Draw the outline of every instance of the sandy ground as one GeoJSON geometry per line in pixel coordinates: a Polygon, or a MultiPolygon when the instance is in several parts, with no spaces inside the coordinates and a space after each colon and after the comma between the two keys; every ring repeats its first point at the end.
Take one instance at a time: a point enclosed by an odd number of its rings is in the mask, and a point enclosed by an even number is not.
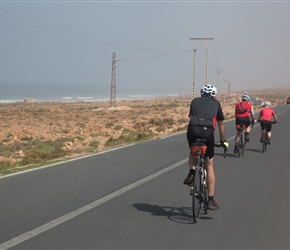
{"type": "MultiPolygon", "coordinates": [[[[118,139],[122,135],[134,132],[154,134],[156,138],[182,130],[185,130],[187,125],[189,108],[191,97],[185,97],[167,98],[127,101],[117,101],[112,108],[109,102],[76,102],[44,103],[40,102],[30,103],[22,102],[16,103],[0,104],[0,144],[10,146],[35,140],[55,140],[59,138],[70,138],[65,144],[65,149],[69,151],[72,156],[76,156],[86,154],[91,142],[98,140],[99,144],[96,151],[101,151],[106,149],[105,143],[110,139],[118,139]]],[[[248,91],[248,94],[262,101],[271,101],[272,105],[286,104],[286,99],[290,94],[290,88],[285,89],[276,89],[248,91]]],[[[230,96],[218,95],[217,98],[221,103],[226,120],[234,117],[234,105],[240,98],[243,92],[236,92],[230,96]]],[[[14,154],[8,158],[12,159],[23,156],[25,152],[16,148],[14,154]]],[[[0,152],[0,160],[4,160],[7,158],[3,152],[0,152]]],[[[256,112],[260,109],[260,105],[254,105],[256,112]]]]}

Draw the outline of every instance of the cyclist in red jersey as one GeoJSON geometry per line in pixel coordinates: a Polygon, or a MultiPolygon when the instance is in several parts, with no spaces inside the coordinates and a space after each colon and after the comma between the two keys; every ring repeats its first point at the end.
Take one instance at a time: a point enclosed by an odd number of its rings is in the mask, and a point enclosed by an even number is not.
{"type": "Polygon", "coordinates": [[[260,121],[261,129],[261,137],[260,142],[263,143],[262,137],[263,138],[264,131],[268,133],[268,144],[271,144],[270,138],[271,140],[272,117],[273,117],[276,123],[278,122],[277,117],[274,111],[271,107],[271,103],[269,102],[265,102],[259,116],[258,121],[260,121]]]}
{"type": "Polygon", "coordinates": [[[254,112],[253,107],[249,102],[250,102],[250,98],[248,95],[244,94],[242,97],[242,102],[237,103],[235,107],[236,127],[237,133],[236,131],[235,144],[234,153],[237,153],[237,145],[239,141],[241,132],[238,127],[242,122],[246,127],[245,136],[246,141],[249,142],[250,140],[249,135],[251,128],[250,123],[251,125],[250,116],[253,123],[257,122],[256,121],[254,116],[254,112]],[[243,112],[242,113],[241,107],[245,107],[245,111],[243,112]]]}

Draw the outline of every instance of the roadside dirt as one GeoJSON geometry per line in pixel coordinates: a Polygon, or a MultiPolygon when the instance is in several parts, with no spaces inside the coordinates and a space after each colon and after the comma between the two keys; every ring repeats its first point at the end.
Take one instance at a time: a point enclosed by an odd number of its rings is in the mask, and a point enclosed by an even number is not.
{"type": "MultiPolygon", "coordinates": [[[[87,154],[87,150],[92,142],[97,141],[98,143],[97,151],[101,151],[107,148],[106,143],[110,138],[118,139],[122,135],[134,132],[143,133],[150,133],[157,137],[161,137],[178,131],[185,130],[187,125],[189,108],[191,97],[179,97],[177,98],[164,98],[143,100],[125,101],[117,101],[114,107],[110,107],[110,102],[78,102],[44,103],[40,102],[30,103],[23,102],[17,103],[0,104],[0,144],[5,145],[14,145],[20,142],[35,140],[49,140],[53,141],[59,138],[72,138],[65,143],[65,149],[70,151],[71,156],[77,156],[87,154]]],[[[290,88],[285,89],[276,89],[248,91],[248,94],[260,101],[270,101],[273,106],[278,105],[285,105],[287,97],[290,96],[290,88]]],[[[234,117],[234,106],[244,92],[237,92],[227,96],[220,95],[216,97],[221,103],[226,120],[234,117]]],[[[18,158],[24,155],[23,150],[17,150],[8,159],[18,158]]],[[[2,151],[0,154],[0,160],[7,160],[2,151]]],[[[256,111],[260,110],[260,105],[254,105],[256,111]]]]}

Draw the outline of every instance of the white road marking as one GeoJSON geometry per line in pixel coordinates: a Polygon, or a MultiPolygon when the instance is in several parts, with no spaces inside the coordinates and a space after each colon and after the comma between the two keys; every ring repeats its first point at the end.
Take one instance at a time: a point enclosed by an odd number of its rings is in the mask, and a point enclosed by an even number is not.
{"type": "Polygon", "coordinates": [[[5,242],[0,245],[0,249],[7,249],[17,245],[36,236],[53,228],[61,224],[74,218],[75,217],[95,208],[100,205],[105,203],[116,197],[121,195],[159,176],[173,169],[174,169],[188,161],[188,159],[186,158],[168,167],[153,174],[131,184],[112,193],[106,196],[80,208],[73,211],[43,225],[36,228],[16,237],[5,242]]]}

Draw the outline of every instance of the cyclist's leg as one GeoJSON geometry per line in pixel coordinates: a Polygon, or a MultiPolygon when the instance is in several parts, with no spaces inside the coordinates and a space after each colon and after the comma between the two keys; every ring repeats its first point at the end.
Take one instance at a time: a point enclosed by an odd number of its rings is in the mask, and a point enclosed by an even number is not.
{"type": "Polygon", "coordinates": [[[211,210],[219,209],[219,205],[218,204],[214,198],[215,192],[215,183],[216,181],[214,167],[214,157],[210,158],[207,158],[206,163],[207,177],[208,195],[208,209],[211,210]]]}
{"type": "Polygon", "coordinates": [[[245,136],[246,141],[249,142],[250,140],[249,135],[251,130],[251,126],[250,126],[251,124],[250,119],[248,116],[245,120],[244,124],[246,125],[245,136]]]}
{"type": "Polygon", "coordinates": [[[214,165],[213,160],[214,162],[214,157],[210,158],[212,159],[207,158],[206,161],[207,178],[208,194],[210,196],[214,196],[215,186],[215,178],[214,165]]]}
{"type": "Polygon", "coordinates": [[[234,153],[235,153],[239,152],[237,150],[237,146],[239,142],[241,130],[240,132],[237,127],[240,123],[240,119],[238,118],[237,117],[235,121],[236,129],[235,143],[234,148],[234,153]]]}
{"type": "Polygon", "coordinates": [[[266,132],[265,129],[265,123],[262,119],[260,122],[261,130],[261,137],[260,142],[263,143],[264,133],[266,132]]]}
{"type": "Polygon", "coordinates": [[[208,143],[207,142],[206,160],[205,165],[207,173],[207,177],[208,195],[208,200],[209,198],[208,205],[208,209],[213,210],[218,209],[219,207],[217,203],[214,199],[215,191],[215,180],[216,182],[214,167],[214,134],[212,133],[210,137],[210,138],[207,139],[208,143]]]}
{"type": "Polygon", "coordinates": [[[272,132],[271,134],[272,123],[270,122],[269,121],[266,125],[265,130],[268,136],[268,144],[271,144],[271,138],[272,132]]]}
{"type": "MultiPolygon", "coordinates": [[[[198,155],[192,155],[190,152],[188,160],[189,172],[183,183],[183,184],[188,185],[192,184],[194,179],[195,169],[195,167],[198,161],[198,155]]],[[[196,139],[200,138],[199,133],[200,128],[195,127],[193,126],[189,126],[187,132],[187,139],[189,147],[190,150],[191,146],[195,139],[196,139]]]]}
{"type": "Polygon", "coordinates": [[[267,133],[267,122],[263,120],[260,121],[261,127],[261,138],[260,142],[263,142],[264,140],[264,134],[267,133]]]}
{"type": "Polygon", "coordinates": [[[235,145],[237,145],[238,144],[240,139],[240,133],[242,132],[237,130],[236,133],[235,141],[235,145]]]}

